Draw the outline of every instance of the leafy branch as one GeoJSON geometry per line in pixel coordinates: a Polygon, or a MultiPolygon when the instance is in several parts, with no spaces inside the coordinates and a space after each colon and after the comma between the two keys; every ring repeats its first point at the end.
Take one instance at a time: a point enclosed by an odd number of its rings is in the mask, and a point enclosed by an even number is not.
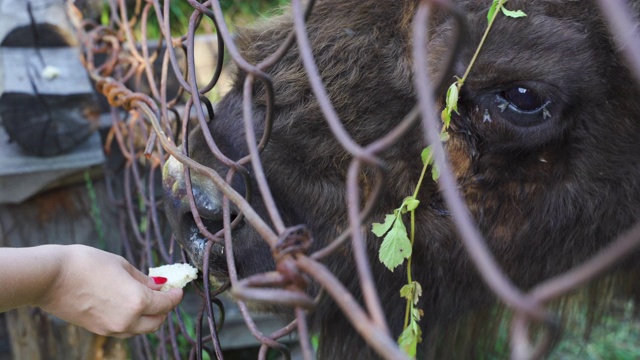
{"type": "Polygon", "coordinates": [[[523,11],[519,10],[513,11],[506,9],[503,5],[509,0],[494,0],[487,14],[488,25],[473,56],[462,77],[457,79],[448,89],[446,97],[446,104],[445,108],[442,112],[441,116],[443,123],[443,131],[449,127],[451,116],[454,111],[458,114],[458,100],[460,90],[468,77],[473,66],[485,42],[491,28],[498,14],[501,12],[507,17],[516,18],[525,17],[526,15],[523,11]]]}
{"type": "MultiPolygon", "coordinates": [[[[412,251],[415,240],[415,212],[420,203],[417,197],[428,168],[431,167],[431,178],[436,182],[439,177],[439,171],[434,161],[433,146],[429,145],[421,152],[423,167],[413,195],[405,198],[399,208],[395,209],[392,214],[387,214],[383,223],[372,223],[372,232],[378,237],[383,238],[379,251],[379,259],[391,272],[407,259],[407,283],[400,289],[400,296],[407,299],[403,331],[399,337],[398,344],[409,356],[415,357],[417,352],[417,344],[422,341],[422,330],[418,324],[424,312],[416,306],[423,292],[422,286],[412,278],[412,251]],[[409,212],[410,224],[410,232],[408,233],[402,217],[409,212]]],[[[462,77],[457,79],[448,89],[445,100],[445,107],[441,114],[441,118],[443,125],[440,135],[440,140],[445,143],[449,138],[448,130],[453,112],[458,113],[458,103],[460,90],[464,84],[484,44],[490,30],[499,13],[511,18],[517,18],[527,16],[522,10],[511,11],[503,6],[509,0],[494,0],[487,14],[488,25],[472,58],[462,77]]]]}

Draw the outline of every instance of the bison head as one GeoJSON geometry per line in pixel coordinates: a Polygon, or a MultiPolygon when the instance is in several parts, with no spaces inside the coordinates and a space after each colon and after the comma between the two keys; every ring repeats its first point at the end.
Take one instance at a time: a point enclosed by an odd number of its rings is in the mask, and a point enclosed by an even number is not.
{"type": "MultiPolygon", "coordinates": [[[[458,113],[454,114],[446,146],[460,190],[485,239],[506,273],[523,289],[581,263],[631,225],[640,216],[640,94],[593,1],[509,1],[508,7],[523,9],[528,17],[516,19],[499,16],[460,94],[458,113]]],[[[417,1],[318,1],[307,23],[309,38],[322,81],[346,132],[360,145],[369,144],[390,132],[415,106],[411,21],[417,1]]],[[[310,252],[325,246],[348,228],[346,189],[345,184],[351,156],[335,138],[310,87],[296,45],[283,59],[269,69],[275,96],[270,140],[261,154],[264,173],[286,226],[305,224],[316,239],[310,252]]],[[[468,310],[492,299],[470,262],[434,182],[424,184],[416,217],[417,231],[413,256],[415,277],[426,290],[420,304],[429,333],[468,310]]],[[[364,231],[379,292],[394,333],[401,331],[404,307],[398,291],[406,276],[405,270],[389,271],[376,261],[380,240],[370,233],[371,222],[379,222],[413,192],[422,166],[419,155],[426,144],[419,124],[378,155],[386,165],[387,182],[364,231]]],[[[248,156],[242,108],[245,72],[237,71],[233,88],[217,105],[207,129],[196,128],[188,138],[188,156],[224,175],[229,167],[210,153],[204,134],[210,134],[218,149],[233,161],[248,156]]],[[[182,167],[176,160],[168,160],[164,174],[166,209],[176,237],[198,267],[209,266],[212,275],[221,279],[228,275],[223,245],[215,245],[209,264],[202,264],[205,239],[195,225],[187,199],[182,167]]],[[[243,57],[252,64],[262,61],[276,50],[293,26],[290,14],[239,32],[236,39],[243,57]]],[[[235,261],[240,277],[274,269],[273,253],[250,223],[241,224],[232,230],[235,261]]],[[[467,19],[460,50],[454,60],[450,83],[466,69],[486,27],[486,13],[492,1],[460,1],[456,3],[467,19]]],[[[348,331],[328,299],[312,317],[324,336],[323,353],[341,358],[358,353],[356,336],[348,331]]],[[[430,72],[434,80],[441,77],[457,24],[447,13],[434,12],[427,44],[430,72]]],[[[211,233],[222,229],[221,192],[206,178],[193,171],[193,192],[200,215],[211,233]]],[[[361,297],[350,248],[346,246],[323,260],[350,290],[361,297]]],[[[252,88],[253,125],[257,134],[263,134],[268,91],[259,81],[252,88]]],[[[364,166],[358,179],[365,199],[377,181],[376,170],[364,166]]],[[[270,218],[262,197],[254,190],[250,205],[265,219],[270,218]]],[[[242,194],[253,181],[245,182],[237,174],[230,183],[242,194]]],[[[442,107],[445,93],[436,94],[442,107]]],[[[257,172],[250,166],[247,171],[251,178],[257,172]]]]}

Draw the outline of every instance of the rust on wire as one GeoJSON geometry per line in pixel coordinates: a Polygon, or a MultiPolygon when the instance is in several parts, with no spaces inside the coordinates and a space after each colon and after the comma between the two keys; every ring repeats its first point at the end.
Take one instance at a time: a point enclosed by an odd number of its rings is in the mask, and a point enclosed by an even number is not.
{"type": "MultiPolygon", "coordinates": [[[[392,146],[420,120],[425,130],[425,142],[434,145],[436,163],[440,171],[440,188],[466,250],[483,280],[499,299],[513,311],[510,333],[512,358],[539,358],[549,351],[559,330],[558,321],[546,305],[615,266],[640,243],[640,223],[582,265],[536,285],[527,292],[514,285],[495,260],[456,187],[456,181],[439,138],[435,93],[442,93],[452,72],[453,62],[461,45],[460,34],[464,32],[465,22],[450,0],[421,1],[413,20],[413,52],[417,103],[415,108],[387,134],[365,146],[358,145],[349,135],[330,101],[311,50],[305,22],[313,13],[314,1],[292,0],[293,27],[283,43],[261,63],[252,64],[243,58],[236,46],[219,1],[187,1],[194,9],[189,18],[187,34],[172,36],[169,1],[137,0],[134,14],[128,14],[125,0],[110,0],[111,22],[107,27],[86,20],[80,32],[85,51],[84,62],[97,88],[109,101],[113,122],[107,145],[117,145],[125,160],[123,191],[109,190],[114,205],[123,209],[121,231],[125,240],[125,256],[141,269],[188,259],[172,237],[169,241],[157,210],[161,193],[156,188],[160,170],[169,154],[184,165],[187,198],[195,223],[207,240],[203,263],[207,265],[213,248],[224,246],[230,281],[218,287],[210,282],[208,265],[203,266],[203,287],[197,291],[202,301],[196,320],[196,338],[189,335],[184,311],[178,309],[155,335],[160,345],[152,346],[148,337],[136,337],[135,358],[181,358],[178,335],[191,346],[188,357],[201,359],[203,351],[222,359],[223,351],[217,335],[224,321],[224,310],[217,296],[230,287],[249,330],[261,344],[259,359],[265,359],[269,348],[278,351],[287,359],[291,357],[289,349],[277,340],[297,331],[304,360],[314,358],[306,316],[319,302],[307,293],[310,282],[318,283],[322,294],[330,295],[364,340],[384,359],[406,359],[389,330],[376,288],[361,229],[384,187],[387,165],[376,155],[392,146]],[[313,235],[305,226],[287,227],[278,210],[262,166],[261,154],[270,138],[275,100],[272,80],[266,71],[281,60],[296,45],[309,82],[330,130],[343,148],[353,157],[347,172],[348,229],[325,247],[312,251],[313,235]],[[203,132],[212,156],[229,169],[227,174],[221,174],[189,158],[186,142],[191,125],[205,126],[214,117],[212,104],[203,96],[216,87],[220,80],[225,49],[239,69],[246,72],[242,108],[248,155],[237,161],[231,160],[221,151],[209,132],[203,132]],[[248,221],[271,248],[275,270],[239,280],[235,263],[231,230],[242,221],[248,221]],[[448,12],[456,21],[449,60],[443,64],[437,82],[429,81],[426,44],[429,15],[435,9],[448,12]],[[223,195],[223,228],[216,233],[209,232],[199,215],[190,180],[193,174],[208,178],[223,195]],[[217,40],[217,65],[212,77],[200,88],[196,80],[194,36],[202,21],[212,21],[217,40]],[[320,261],[350,242],[363,295],[362,305],[320,261]],[[252,319],[246,301],[291,307],[296,318],[285,327],[270,334],[263,334],[252,319]],[[265,88],[266,110],[259,120],[253,110],[252,90],[257,82],[265,88]],[[146,36],[149,19],[156,18],[163,36],[153,50],[146,36]],[[263,220],[250,205],[250,196],[262,196],[269,217],[263,220]],[[362,193],[359,174],[365,169],[372,171],[376,178],[372,188],[362,193]],[[542,335],[533,342],[530,332],[531,323],[545,325],[542,335]],[[169,74],[174,77],[179,89],[171,100],[167,91],[169,74]],[[246,189],[244,194],[239,193],[229,184],[237,175],[241,178],[246,189]],[[186,69],[180,66],[178,50],[186,55],[186,69]],[[264,124],[261,134],[255,132],[257,120],[264,124]],[[248,166],[258,189],[252,190],[248,166]],[[154,73],[154,63],[160,61],[160,75],[154,73]],[[182,93],[189,93],[188,99],[181,103],[182,93]],[[206,323],[207,335],[203,334],[201,323],[206,323]],[[144,79],[145,91],[139,86],[144,79]]],[[[633,27],[624,2],[598,0],[612,32],[624,35],[615,37],[636,75],[640,80],[640,43],[635,33],[625,30],[633,27]]]]}

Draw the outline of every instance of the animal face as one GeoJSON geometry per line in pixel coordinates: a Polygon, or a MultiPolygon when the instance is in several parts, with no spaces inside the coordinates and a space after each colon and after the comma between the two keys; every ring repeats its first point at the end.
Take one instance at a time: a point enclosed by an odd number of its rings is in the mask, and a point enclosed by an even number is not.
{"type": "MultiPolygon", "coordinates": [[[[446,148],[461,192],[486,241],[505,272],[523,289],[586,260],[627,228],[640,216],[640,151],[637,146],[640,136],[640,95],[593,1],[511,1],[507,7],[526,11],[527,18],[498,17],[460,93],[458,113],[453,116],[446,148]]],[[[378,2],[319,0],[307,22],[310,43],[324,86],[345,129],[357,144],[366,145],[390,132],[416,104],[413,68],[411,23],[416,7],[416,1],[378,2]]],[[[281,61],[268,69],[275,96],[270,140],[260,157],[277,207],[287,226],[306,224],[315,239],[311,252],[324,247],[348,228],[345,178],[352,158],[333,136],[307,80],[296,45],[281,61]]],[[[430,182],[421,190],[413,259],[417,279],[427,291],[420,302],[430,331],[466,312],[493,300],[468,258],[435,183],[430,182]]],[[[220,151],[233,161],[248,156],[242,110],[242,93],[246,74],[237,70],[233,89],[221,100],[207,129],[196,128],[189,137],[189,157],[225,175],[229,167],[210,153],[204,133],[209,133],[220,151]]],[[[165,206],[176,238],[198,266],[208,266],[212,275],[221,279],[228,275],[223,246],[215,246],[209,264],[202,263],[205,240],[196,227],[187,201],[182,166],[174,160],[169,160],[164,170],[165,206]]],[[[387,184],[366,225],[380,221],[414,191],[421,168],[420,152],[426,145],[419,124],[402,137],[400,141],[378,154],[387,166],[387,184]]],[[[271,250],[252,226],[246,222],[233,230],[234,259],[240,278],[275,268],[271,250]]],[[[283,42],[292,26],[291,15],[284,15],[257,27],[239,31],[236,40],[243,56],[253,64],[265,59],[283,42]]],[[[492,1],[456,1],[468,24],[461,35],[462,49],[454,60],[453,73],[444,76],[452,82],[465,71],[486,27],[486,13],[492,1]]],[[[391,272],[376,262],[380,240],[365,229],[373,271],[389,319],[403,319],[403,301],[397,294],[406,270],[391,272]]],[[[346,356],[351,351],[359,351],[356,337],[339,330],[343,320],[325,320],[340,312],[326,299],[312,319],[325,337],[323,354],[346,356]],[[354,347],[337,346],[339,341],[354,343],[354,347]]],[[[444,12],[433,13],[427,45],[430,75],[439,79],[452,43],[455,21],[444,12]]],[[[193,191],[199,212],[211,233],[222,229],[221,194],[206,177],[193,173],[193,191]]],[[[329,268],[358,298],[359,290],[351,252],[347,246],[324,260],[329,268]]],[[[254,85],[252,109],[256,134],[264,133],[268,91],[259,81],[254,85]]],[[[366,196],[376,180],[375,171],[365,167],[359,176],[362,193],[366,196]]],[[[265,220],[269,218],[263,199],[255,190],[250,204],[265,220]]],[[[244,182],[237,174],[230,183],[241,193],[257,188],[255,181],[244,182]]],[[[402,323],[391,320],[392,331],[398,333],[402,323]]],[[[435,94],[442,107],[445,93],[435,94]]]]}

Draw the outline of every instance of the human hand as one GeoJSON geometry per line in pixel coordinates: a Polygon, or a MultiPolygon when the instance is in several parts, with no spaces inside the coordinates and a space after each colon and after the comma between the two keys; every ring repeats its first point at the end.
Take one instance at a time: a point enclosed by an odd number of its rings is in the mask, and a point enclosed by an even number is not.
{"type": "Polygon", "coordinates": [[[160,292],[161,285],[155,284],[153,280],[141,272],[120,256],[83,245],[57,246],[53,256],[59,256],[61,267],[57,277],[52,283],[49,289],[36,304],[46,311],[66,321],[84,328],[96,334],[124,338],[138,334],[154,332],[159,328],[167,317],[167,313],[178,305],[183,295],[182,289],[173,289],[167,292],[160,292]]]}

